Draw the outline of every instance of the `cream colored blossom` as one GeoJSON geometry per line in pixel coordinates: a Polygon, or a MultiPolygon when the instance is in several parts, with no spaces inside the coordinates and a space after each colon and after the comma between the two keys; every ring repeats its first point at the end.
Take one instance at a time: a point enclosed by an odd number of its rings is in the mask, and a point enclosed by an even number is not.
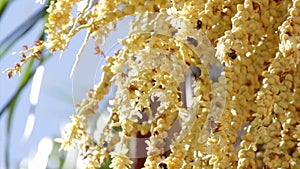
{"type": "Polygon", "coordinates": [[[59,50],[64,51],[69,45],[70,40],[80,31],[86,29],[88,33],[78,53],[74,68],[79,61],[81,52],[89,38],[94,37],[97,53],[104,53],[98,45],[104,43],[108,34],[116,28],[117,22],[127,16],[132,16],[131,28],[127,38],[119,42],[124,46],[111,57],[107,57],[107,65],[102,67],[103,72],[101,80],[88,94],[88,98],[76,106],[77,114],[71,117],[72,122],[67,125],[65,134],[61,140],[63,150],[73,145],[79,147],[86,162],[87,168],[98,168],[111,154],[112,160],[110,168],[131,168],[132,162],[128,154],[130,144],[128,137],[133,136],[137,133],[150,134],[147,144],[147,155],[144,168],[288,168],[297,168],[300,164],[299,142],[300,136],[299,117],[300,103],[299,28],[300,0],[267,1],[245,0],[215,0],[201,1],[189,0],[183,1],[149,0],[102,0],[93,4],[89,1],[69,0],[51,1],[48,9],[49,15],[46,32],[48,39],[44,42],[39,40],[32,48],[24,46],[21,61],[12,68],[7,70],[10,78],[13,73],[19,73],[26,62],[31,58],[38,59],[44,47],[52,52],[59,50]],[[98,112],[98,104],[109,91],[111,85],[117,86],[117,90],[110,102],[108,121],[97,141],[89,132],[88,120],[98,112]],[[210,79],[210,72],[214,64],[224,64],[222,72],[217,81],[210,79]],[[186,106],[185,92],[182,88],[191,85],[190,107],[186,106]],[[177,133],[170,133],[178,119],[179,126],[177,133]],[[71,12],[78,6],[78,15],[71,12]],[[194,69],[199,71],[192,75],[194,69]],[[122,128],[116,132],[115,127],[122,128]],[[142,122],[143,117],[148,119],[142,122]]]}

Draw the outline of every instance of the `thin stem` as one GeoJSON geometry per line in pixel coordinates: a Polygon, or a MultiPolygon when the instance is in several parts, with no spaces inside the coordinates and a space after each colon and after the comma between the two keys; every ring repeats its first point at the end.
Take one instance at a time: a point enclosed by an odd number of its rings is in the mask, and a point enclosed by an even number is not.
{"type": "Polygon", "coordinates": [[[71,77],[72,77],[78,64],[80,60],[80,57],[89,39],[91,32],[89,29],[88,31],[85,38],[83,43],[78,52],[76,56],[76,60],[72,68],[72,70],[70,76],[71,77]]]}

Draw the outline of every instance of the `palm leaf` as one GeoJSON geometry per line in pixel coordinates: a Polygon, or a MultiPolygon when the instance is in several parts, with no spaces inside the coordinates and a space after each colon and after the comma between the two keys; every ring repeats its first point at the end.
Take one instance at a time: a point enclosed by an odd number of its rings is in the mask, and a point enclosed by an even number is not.
{"type": "Polygon", "coordinates": [[[2,16],[2,12],[3,13],[10,2],[10,0],[1,0],[0,3],[0,16],[2,16]]]}

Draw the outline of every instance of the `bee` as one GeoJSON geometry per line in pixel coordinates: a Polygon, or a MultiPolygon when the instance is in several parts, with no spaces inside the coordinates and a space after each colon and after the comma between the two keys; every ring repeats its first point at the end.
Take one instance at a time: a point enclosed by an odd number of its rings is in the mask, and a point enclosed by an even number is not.
{"type": "Polygon", "coordinates": [[[201,29],[202,25],[202,21],[200,20],[197,21],[197,26],[193,28],[195,28],[197,30],[201,29]]]}
{"type": "Polygon", "coordinates": [[[231,51],[228,55],[232,60],[233,58],[233,60],[237,58],[236,51],[232,49],[230,49],[231,51]]]}

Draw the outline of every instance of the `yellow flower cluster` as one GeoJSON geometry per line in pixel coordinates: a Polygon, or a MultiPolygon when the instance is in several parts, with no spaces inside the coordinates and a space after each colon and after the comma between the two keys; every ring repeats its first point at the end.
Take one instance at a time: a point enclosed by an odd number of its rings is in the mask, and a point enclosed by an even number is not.
{"type": "Polygon", "coordinates": [[[110,168],[131,168],[132,162],[127,151],[132,149],[129,138],[139,132],[141,135],[151,134],[146,143],[147,157],[143,168],[295,168],[299,168],[300,164],[300,50],[299,28],[300,24],[300,0],[294,0],[225,0],[188,0],[184,1],[176,0],[102,0],[96,3],[87,2],[76,17],[72,15],[72,10],[80,1],[58,0],[50,3],[47,27],[48,40],[44,42],[38,41],[34,47],[25,49],[21,63],[8,70],[10,76],[19,71],[30,57],[38,57],[44,47],[52,52],[66,49],[72,37],[81,30],[86,29],[87,33],[83,46],[79,51],[75,65],[79,62],[80,53],[90,36],[95,37],[96,50],[101,51],[98,45],[103,43],[109,32],[115,29],[117,21],[127,16],[134,16],[128,38],[120,41],[124,47],[112,56],[106,58],[108,64],[102,67],[103,71],[102,78],[98,85],[88,93],[88,98],[76,107],[77,114],[72,117],[72,122],[66,130],[66,134],[61,141],[63,149],[73,144],[79,146],[88,168],[98,168],[110,156],[112,160],[110,168]],[[109,120],[104,128],[99,140],[95,140],[88,131],[88,119],[93,118],[99,103],[109,91],[112,83],[118,88],[110,104],[111,108],[109,120]],[[215,64],[224,66],[220,77],[216,80],[210,79],[210,72],[215,64]],[[185,98],[187,86],[191,88],[191,97],[185,98]],[[177,132],[171,132],[178,122],[177,132]],[[192,79],[190,85],[187,79],[192,79]]]}

